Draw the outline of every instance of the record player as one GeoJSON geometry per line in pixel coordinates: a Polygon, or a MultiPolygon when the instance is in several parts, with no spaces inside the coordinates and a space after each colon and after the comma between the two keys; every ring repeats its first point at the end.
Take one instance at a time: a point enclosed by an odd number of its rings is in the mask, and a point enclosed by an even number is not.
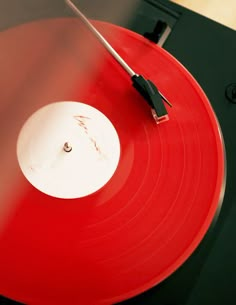
{"type": "MultiPolygon", "coordinates": [[[[100,28],[99,21],[103,21],[125,28],[142,35],[151,44],[158,44],[176,58],[193,75],[204,91],[209,100],[219,122],[224,140],[226,163],[226,188],[224,193],[225,179],[223,180],[217,208],[210,226],[200,243],[189,257],[172,272],[156,285],[150,285],[141,291],[123,298],[119,304],[161,304],[165,305],[200,304],[235,304],[236,298],[234,291],[235,276],[236,272],[234,261],[236,249],[234,242],[234,233],[236,229],[234,221],[236,211],[234,205],[235,201],[234,184],[236,180],[235,162],[236,144],[234,137],[236,97],[236,66],[234,61],[236,49],[235,31],[210,20],[166,0],[120,1],[115,14],[108,13],[113,6],[104,0],[100,0],[93,4],[83,1],[78,1],[79,6],[86,16],[99,22],[94,24],[100,28]],[[125,18],[120,18],[120,11],[124,12],[125,18]],[[124,10],[125,5],[128,9],[124,10]]],[[[71,18],[75,15],[66,7],[64,1],[38,1],[31,4],[29,0],[20,1],[1,2],[1,13],[0,28],[3,33],[22,24],[26,24],[39,20],[56,20],[60,18],[71,18]]],[[[14,301],[21,301],[6,293],[0,288],[2,295],[1,304],[20,304],[14,301]]],[[[180,87],[177,77],[171,86],[172,96],[185,96],[184,90],[179,93],[180,87]]],[[[104,125],[104,132],[110,128],[109,122],[107,123],[101,118],[100,126],[104,125]]],[[[142,67],[142,62],[146,63],[142,52],[137,59],[141,62],[138,67],[142,67]]],[[[170,119],[175,110],[175,101],[172,97],[173,108],[170,112],[170,119]]],[[[76,117],[78,124],[84,128],[84,121],[76,117]]],[[[128,127],[134,132],[135,119],[128,127]]],[[[134,108],[134,116],[143,117],[134,108]]],[[[90,142],[98,149],[94,140],[90,138],[90,142]]],[[[71,149],[65,142],[64,150],[71,149]]],[[[105,27],[105,33],[110,31],[110,27],[105,27]]],[[[186,135],[190,136],[190,131],[186,129],[186,135]]],[[[87,111],[91,115],[99,115],[95,113],[87,111]]],[[[53,58],[57,56],[54,49],[53,58]]],[[[113,160],[116,167],[117,159],[113,160]]],[[[119,151],[115,157],[119,158],[119,151]]],[[[7,283],[12,280],[6,278],[7,283]]],[[[59,44],[62,38],[58,37],[59,44]]],[[[26,244],[19,247],[28,247],[26,244]]],[[[192,110],[190,106],[189,117],[192,110]]],[[[9,276],[15,271],[11,270],[9,276]]],[[[167,91],[164,96],[169,96],[167,91]]],[[[67,40],[61,43],[67,44],[67,40]]],[[[171,158],[171,152],[167,157],[171,158]]],[[[118,144],[115,139],[114,145],[118,144]]],[[[168,122],[163,122],[167,126],[168,122]]],[[[214,159],[214,155],[209,157],[214,159]]],[[[213,153],[210,149],[209,154],[213,153]]]]}

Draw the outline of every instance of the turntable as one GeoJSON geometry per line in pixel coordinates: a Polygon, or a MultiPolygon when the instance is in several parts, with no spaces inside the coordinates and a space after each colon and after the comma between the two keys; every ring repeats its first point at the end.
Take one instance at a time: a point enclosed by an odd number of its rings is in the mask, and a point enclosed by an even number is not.
{"type": "Polygon", "coordinates": [[[25,1],[1,4],[1,12],[5,12],[0,24],[1,70],[1,121],[0,125],[2,149],[1,175],[0,258],[0,291],[2,303],[45,304],[97,305],[102,304],[235,304],[234,292],[235,272],[234,221],[235,144],[233,132],[235,124],[235,65],[233,61],[236,47],[234,31],[168,1],[121,1],[117,5],[98,0],[94,6],[83,1],[29,2],[25,1]],[[120,9],[125,13],[120,19],[120,9]]]}

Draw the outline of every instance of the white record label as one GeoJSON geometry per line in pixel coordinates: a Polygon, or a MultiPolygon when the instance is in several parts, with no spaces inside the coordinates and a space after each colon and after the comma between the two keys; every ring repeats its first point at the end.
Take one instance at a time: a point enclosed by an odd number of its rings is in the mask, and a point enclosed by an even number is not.
{"type": "Polygon", "coordinates": [[[69,199],[83,197],[92,194],[104,186],[112,177],[118,165],[120,154],[120,144],[118,135],[113,125],[107,117],[95,108],[83,103],[67,101],[49,104],[35,112],[24,124],[19,134],[17,144],[17,156],[20,167],[24,175],[31,184],[39,190],[46,194],[59,198],[69,199]]]}

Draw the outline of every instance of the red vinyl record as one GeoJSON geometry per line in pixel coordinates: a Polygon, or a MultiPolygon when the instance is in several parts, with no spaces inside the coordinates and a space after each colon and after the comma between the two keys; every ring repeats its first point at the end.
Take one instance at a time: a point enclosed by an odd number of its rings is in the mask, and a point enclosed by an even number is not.
{"type": "MultiPolygon", "coordinates": [[[[101,22],[93,22],[116,50],[136,72],[151,80],[174,106],[168,109],[169,121],[157,125],[151,116],[150,107],[133,87],[130,78],[111,56],[77,19],[51,19],[24,24],[0,33],[1,69],[0,111],[1,115],[0,130],[2,149],[1,174],[0,239],[0,294],[15,300],[32,305],[79,305],[106,305],[118,302],[136,295],[156,285],[173,273],[194,251],[204,236],[212,221],[224,191],[225,168],[223,140],[217,120],[203,91],[185,68],[167,52],[139,35],[120,27],[101,22]],[[17,140],[22,126],[31,115],[44,106],[59,101],[77,101],[92,106],[106,116],[117,131],[120,145],[119,163],[113,175],[105,185],[89,195],[73,199],[60,199],[40,191],[25,178],[18,163],[16,151],[17,140]]],[[[42,128],[46,122],[41,121],[42,128]]],[[[68,170],[68,180],[71,174],[68,170]]]]}

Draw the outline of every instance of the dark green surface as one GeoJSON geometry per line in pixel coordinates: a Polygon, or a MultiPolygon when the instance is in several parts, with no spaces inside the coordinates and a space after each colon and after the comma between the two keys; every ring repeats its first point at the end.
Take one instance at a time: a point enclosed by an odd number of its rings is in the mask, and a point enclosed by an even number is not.
{"type": "MultiPolygon", "coordinates": [[[[227,305],[236,304],[236,295],[234,291],[236,280],[236,246],[234,240],[236,233],[236,195],[234,190],[236,186],[236,143],[234,133],[236,129],[236,105],[229,102],[225,96],[225,89],[227,85],[236,81],[236,32],[167,1],[162,0],[156,1],[134,1],[139,4],[130,16],[128,24],[116,17],[109,15],[111,1],[106,0],[94,1],[79,1],[80,8],[90,17],[105,20],[119,24],[141,33],[151,31],[158,19],[164,20],[174,29],[163,47],[172,54],[189,70],[201,85],[208,97],[218,117],[222,130],[225,142],[227,157],[227,184],[225,197],[219,218],[196,251],[184,265],[165,281],[142,295],[122,303],[122,304],[133,305],[143,304],[148,305],[193,305],[197,304],[210,305],[227,305]]],[[[43,18],[63,16],[72,16],[71,12],[65,7],[63,1],[53,0],[48,1],[42,0],[11,0],[0,2],[1,17],[0,22],[0,30],[11,26],[39,18],[43,18]]],[[[125,6],[129,1],[119,1],[125,6]]]]}
{"type": "Polygon", "coordinates": [[[236,255],[235,236],[236,230],[235,226],[236,216],[236,204],[230,210],[230,215],[225,223],[221,228],[216,242],[213,247],[211,252],[207,259],[204,267],[201,272],[197,281],[189,298],[188,305],[206,304],[211,305],[219,304],[234,305],[236,304],[236,293],[235,289],[236,285],[236,255]]]}

